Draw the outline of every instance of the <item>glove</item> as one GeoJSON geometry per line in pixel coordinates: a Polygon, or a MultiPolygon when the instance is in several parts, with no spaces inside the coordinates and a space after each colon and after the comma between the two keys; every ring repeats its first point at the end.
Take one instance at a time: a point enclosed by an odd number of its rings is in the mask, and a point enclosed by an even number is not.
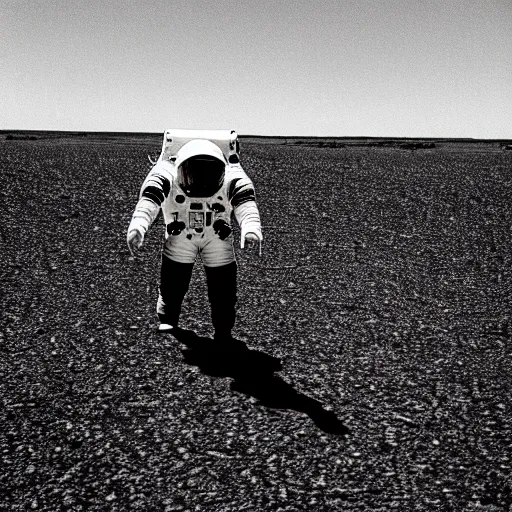
{"type": "Polygon", "coordinates": [[[128,247],[132,256],[136,258],[139,254],[139,251],[144,239],[144,234],[140,231],[136,229],[133,229],[128,232],[127,237],[127,241],[128,247]]]}
{"type": "Polygon", "coordinates": [[[262,237],[261,232],[253,232],[249,231],[245,233],[244,233],[242,238],[241,241],[241,248],[243,249],[245,248],[246,240],[248,243],[248,247],[252,246],[253,241],[258,241],[259,243],[259,255],[260,257],[262,253],[261,248],[262,237]]]}

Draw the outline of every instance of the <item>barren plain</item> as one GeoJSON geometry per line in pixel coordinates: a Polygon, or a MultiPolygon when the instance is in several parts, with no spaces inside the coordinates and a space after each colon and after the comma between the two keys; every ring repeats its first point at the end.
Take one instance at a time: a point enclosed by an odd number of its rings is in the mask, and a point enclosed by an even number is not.
{"type": "Polygon", "coordinates": [[[496,143],[447,141],[419,149],[389,145],[327,144],[314,140],[242,139],[241,163],[254,181],[265,235],[261,259],[255,250],[241,251],[235,234],[239,274],[239,304],[235,335],[251,349],[245,352],[222,350],[213,344],[203,270],[198,263],[184,306],[182,325],[198,335],[181,340],[156,333],[154,316],[163,228],[160,218],[147,237],[143,259],[133,260],[126,249],[126,231],[141,183],[149,169],[148,155],[157,156],[161,137],[116,135],[45,136],[0,138],[1,325],[0,340],[0,510],[203,511],[506,511],[512,508],[511,332],[512,274],[512,153],[496,143]]]}

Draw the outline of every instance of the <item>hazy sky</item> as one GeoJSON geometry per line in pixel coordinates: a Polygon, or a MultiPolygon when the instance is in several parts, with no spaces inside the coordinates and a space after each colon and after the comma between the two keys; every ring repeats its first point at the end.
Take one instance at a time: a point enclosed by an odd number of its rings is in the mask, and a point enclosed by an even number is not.
{"type": "Polygon", "coordinates": [[[0,0],[0,129],[26,129],[159,132],[167,128],[233,128],[242,134],[512,138],[512,0],[61,0],[0,0]]]}

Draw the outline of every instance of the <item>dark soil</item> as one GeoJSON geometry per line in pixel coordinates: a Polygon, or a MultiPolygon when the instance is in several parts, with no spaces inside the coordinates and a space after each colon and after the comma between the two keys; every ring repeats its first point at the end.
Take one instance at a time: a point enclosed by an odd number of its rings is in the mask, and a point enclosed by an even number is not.
{"type": "Polygon", "coordinates": [[[512,508],[511,331],[512,275],[512,154],[495,144],[436,144],[434,149],[407,150],[399,147],[322,147],[246,141],[241,162],[255,183],[265,236],[262,259],[255,249],[243,252],[237,247],[239,271],[238,347],[217,347],[213,344],[203,270],[198,263],[184,304],[183,325],[198,335],[157,335],[154,316],[163,228],[160,219],[148,236],[143,260],[132,260],[126,248],[126,231],[142,180],[150,168],[147,156],[159,153],[160,141],[98,137],[2,141],[0,145],[1,241],[0,426],[0,510],[218,511],[401,510],[506,511],[512,508]]]}

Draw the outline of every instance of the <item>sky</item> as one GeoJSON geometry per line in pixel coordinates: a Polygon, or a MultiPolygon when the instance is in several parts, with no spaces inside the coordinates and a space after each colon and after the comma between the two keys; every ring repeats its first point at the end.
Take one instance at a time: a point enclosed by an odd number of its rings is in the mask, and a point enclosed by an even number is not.
{"type": "Polygon", "coordinates": [[[149,132],[162,132],[167,128],[212,129],[234,129],[240,134],[318,136],[442,137],[512,138],[512,0],[94,0],[0,0],[0,129],[149,132]]]}

